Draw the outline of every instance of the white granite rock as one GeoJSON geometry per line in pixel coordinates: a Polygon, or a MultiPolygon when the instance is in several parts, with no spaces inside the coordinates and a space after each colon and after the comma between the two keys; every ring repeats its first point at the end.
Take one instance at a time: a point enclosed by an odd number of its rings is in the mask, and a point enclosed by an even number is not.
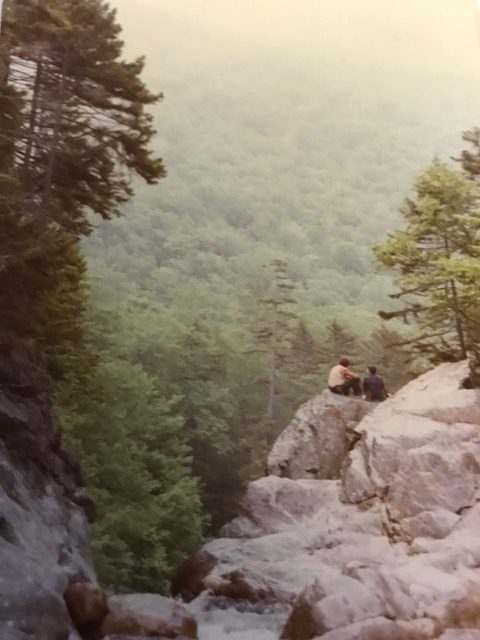
{"type": "Polygon", "coordinates": [[[93,501],[88,495],[77,458],[61,441],[60,432],[51,406],[46,395],[40,372],[23,348],[13,345],[9,349],[4,345],[0,357],[0,639],[5,640],[49,640],[55,638],[74,638],[76,633],[62,596],[70,583],[81,581],[96,582],[91,556],[88,521],[95,509],[93,501]]]}
{"type": "Polygon", "coordinates": [[[372,404],[357,398],[349,398],[337,395],[326,390],[300,407],[290,425],[283,431],[274,444],[268,457],[267,466],[270,474],[296,479],[303,478],[331,479],[340,477],[343,461],[350,447],[353,435],[352,428],[373,408],[372,404]]]}
{"type": "Polygon", "coordinates": [[[437,509],[433,510],[423,510],[417,515],[410,518],[406,518],[402,520],[402,530],[412,539],[420,537],[443,538],[447,536],[460,519],[460,516],[446,509],[437,509]]]}
{"type": "MultiPolygon", "coordinates": [[[[197,587],[209,591],[212,597],[227,597],[229,601],[248,600],[254,607],[276,602],[282,604],[283,638],[290,640],[436,640],[444,633],[443,640],[470,639],[460,628],[480,629],[480,401],[478,391],[462,388],[469,372],[467,362],[442,365],[411,383],[355,424],[351,415],[345,422],[344,460],[335,459],[335,468],[340,470],[340,480],[317,479],[325,465],[317,465],[314,479],[299,479],[311,466],[310,452],[318,462],[320,440],[309,426],[315,416],[334,421],[333,431],[322,423],[322,432],[329,443],[332,432],[340,429],[338,417],[325,395],[302,407],[295,421],[277,441],[268,462],[275,474],[252,483],[242,504],[243,515],[224,529],[234,537],[211,541],[203,549],[216,562],[197,587]]],[[[354,400],[339,399],[353,411],[354,400]]]]}

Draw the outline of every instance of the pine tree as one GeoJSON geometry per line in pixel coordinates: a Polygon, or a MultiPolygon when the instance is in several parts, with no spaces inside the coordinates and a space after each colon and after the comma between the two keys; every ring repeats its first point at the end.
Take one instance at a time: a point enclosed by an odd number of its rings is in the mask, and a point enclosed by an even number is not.
{"type": "Polygon", "coordinates": [[[318,372],[318,367],[319,349],[317,344],[306,324],[304,320],[300,318],[294,330],[291,341],[292,358],[295,364],[295,370],[303,375],[314,374],[318,372]]]}
{"type": "Polygon", "coordinates": [[[104,584],[119,589],[167,590],[171,571],[201,540],[202,522],[198,483],[191,473],[191,452],[183,432],[183,419],[175,410],[175,398],[166,399],[143,368],[120,357],[106,323],[94,322],[84,312],[88,305],[85,275],[86,267],[79,242],[92,229],[92,213],[108,219],[117,213],[120,205],[132,194],[131,179],[136,175],[153,184],[165,174],[161,161],[152,157],[148,147],[154,132],[147,108],[161,98],[148,91],[140,78],[144,60],[122,61],[122,44],[114,13],[102,0],[7,0],[0,50],[0,331],[15,333],[37,348],[48,375],[54,402],[69,441],[76,446],[99,507],[93,543],[99,574],[104,584]]]}
{"type": "Polygon", "coordinates": [[[358,345],[357,338],[335,319],[333,319],[328,324],[326,328],[326,334],[323,345],[320,349],[320,362],[325,365],[332,366],[338,363],[339,359],[343,356],[347,357],[353,361],[358,357],[359,350],[358,345]]]}
{"type": "Polygon", "coordinates": [[[269,294],[261,298],[259,302],[263,312],[263,316],[259,324],[254,331],[255,338],[268,360],[268,384],[266,417],[268,421],[273,421],[275,414],[275,409],[278,390],[278,378],[282,369],[287,367],[291,353],[291,342],[294,330],[294,324],[298,317],[294,309],[297,301],[292,297],[294,286],[288,275],[288,265],[285,260],[277,259],[269,265],[272,271],[272,277],[269,294]]]}
{"type": "Polygon", "coordinates": [[[284,384],[285,389],[283,394],[288,400],[289,405],[295,410],[299,404],[309,399],[318,392],[321,378],[321,358],[319,345],[314,338],[304,319],[300,317],[293,331],[290,344],[291,353],[287,361],[284,384]]]}
{"type": "Polygon", "coordinates": [[[366,366],[376,366],[379,374],[385,381],[386,387],[389,392],[394,392],[400,388],[414,377],[415,373],[413,359],[406,348],[402,347],[402,344],[407,338],[396,331],[383,325],[379,328],[374,330],[369,338],[361,343],[360,347],[361,351],[362,359],[366,364],[366,366]]]}
{"type": "Polygon", "coordinates": [[[463,169],[470,177],[477,179],[480,177],[480,128],[476,127],[463,133],[462,139],[470,145],[471,149],[466,149],[461,152],[461,156],[457,160],[460,162],[463,169]]]}
{"type": "Polygon", "coordinates": [[[152,157],[147,146],[153,135],[152,116],[144,109],[159,100],[162,96],[150,93],[140,79],[144,61],[140,58],[129,64],[121,59],[122,43],[119,38],[120,28],[115,21],[115,12],[100,0],[43,0],[33,3],[28,0],[17,0],[7,3],[5,10],[5,29],[11,42],[6,80],[7,85],[22,92],[22,135],[15,138],[15,161],[22,187],[22,210],[36,219],[41,234],[51,222],[76,235],[88,233],[92,227],[86,213],[88,209],[107,219],[118,212],[118,206],[131,195],[130,174],[135,173],[152,184],[165,174],[161,161],[152,157]]]}
{"type": "Polygon", "coordinates": [[[397,271],[399,291],[390,297],[404,300],[404,306],[401,310],[379,313],[385,320],[394,317],[413,318],[417,320],[418,335],[410,341],[415,351],[428,357],[433,361],[454,360],[467,357],[468,352],[478,352],[478,287],[474,274],[474,268],[480,256],[478,244],[480,226],[479,195],[479,186],[457,171],[437,161],[418,178],[415,185],[416,199],[406,201],[402,211],[406,224],[405,229],[392,234],[386,244],[374,248],[379,264],[397,271]]]}
{"type": "Polygon", "coordinates": [[[2,132],[0,139],[0,305],[0,330],[18,333],[27,338],[54,337],[58,344],[61,336],[53,330],[64,312],[67,298],[72,302],[71,319],[80,310],[85,269],[80,256],[79,238],[92,230],[91,211],[107,219],[118,212],[118,206],[132,194],[131,179],[135,174],[152,184],[165,174],[161,161],[151,156],[148,146],[153,134],[152,119],[145,109],[162,97],[147,91],[140,77],[143,66],[142,58],[130,63],[122,60],[122,43],[114,12],[102,0],[86,0],[80,3],[72,0],[6,0],[0,51],[0,121],[2,132]],[[61,303],[58,296],[47,314],[45,300],[55,300],[54,291],[66,290],[67,282],[70,290],[61,303]],[[51,328],[39,326],[44,322],[51,322],[51,328]]]}

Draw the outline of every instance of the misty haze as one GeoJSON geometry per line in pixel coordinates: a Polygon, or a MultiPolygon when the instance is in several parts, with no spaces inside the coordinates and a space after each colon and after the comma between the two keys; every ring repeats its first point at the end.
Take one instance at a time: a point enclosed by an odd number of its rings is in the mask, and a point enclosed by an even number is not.
{"type": "Polygon", "coordinates": [[[467,640],[480,639],[479,605],[480,363],[480,0],[5,0],[0,4],[0,640],[139,640],[146,637],[211,640],[467,640]]]}

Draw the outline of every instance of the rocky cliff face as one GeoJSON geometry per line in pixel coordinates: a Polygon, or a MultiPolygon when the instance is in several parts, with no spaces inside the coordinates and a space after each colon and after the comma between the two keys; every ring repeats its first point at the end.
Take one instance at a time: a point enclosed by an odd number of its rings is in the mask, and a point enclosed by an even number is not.
{"type": "Polygon", "coordinates": [[[326,392],[305,405],[275,445],[269,459],[270,475],[250,484],[242,506],[243,514],[224,529],[225,537],[209,543],[182,568],[174,584],[175,591],[194,601],[189,605],[201,617],[200,639],[240,638],[300,640],[319,638],[326,640],[473,640],[480,637],[480,391],[464,388],[469,374],[467,363],[444,364],[407,385],[392,398],[375,407],[356,400],[337,398],[326,392]]]}
{"type": "Polygon", "coordinates": [[[94,505],[86,491],[76,457],[62,445],[57,427],[36,369],[23,351],[11,346],[1,348],[0,357],[0,639],[5,640],[71,640],[77,638],[62,596],[68,584],[80,580],[95,581],[91,560],[87,517],[93,517],[94,505]]]}
{"type": "Polygon", "coordinates": [[[352,447],[359,437],[355,428],[363,417],[372,410],[373,405],[360,399],[335,395],[326,390],[320,395],[303,405],[298,411],[293,420],[277,439],[268,457],[267,466],[269,474],[295,479],[304,478],[328,479],[339,478],[345,458],[352,447]]]}

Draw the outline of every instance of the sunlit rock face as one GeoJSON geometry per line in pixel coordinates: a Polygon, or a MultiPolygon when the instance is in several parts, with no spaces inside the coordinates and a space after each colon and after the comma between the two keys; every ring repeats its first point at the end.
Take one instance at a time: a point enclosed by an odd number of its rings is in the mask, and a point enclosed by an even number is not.
{"type": "Polygon", "coordinates": [[[360,400],[335,398],[335,412],[344,410],[345,419],[333,418],[338,432],[327,427],[329,441],[343,441],[347,423],[350,433],[340,466],[339,479],[319,479],[319,470],[311,477],[297,469],[324,468],[317,444],[304,445],[299,416],[312,415],[312,405],[303,407],[290,427],[280,436],[269,459],[269,471],[277,473],[250,484],[239,517],[224,528],[225,537],[208,543],[203,550],[210,562],[209,572],[198,572],[195,587],[198,597],[190,605],[200,618],[199,639],[251,638],[298,640],[382,640],[475,639],[480,631],[480,491],[480,398],[477,390],[463,388],[469,373],[467,362],[442,365],[407,385],[393,397],[366,413],[360,400]],[[356,401],[359,423],[353,424],[356,401]],[[310,448],[308,460],[304,454],[310,448]]]}
{"type": "Polygon", "coordinates": [[[372,410],[373,405],[357,398],[348,398],[325,391],[303,405],[298,411],[290,425],[284,430],[275,443],[268,457],[267,466],[269,474],[295,479],[302,478],[332,479],[340,477],[342,465],[346,456],[357,436],[353,429],[365,415],[372,410]]]}
{"type": "Polygon", "coordinates": [[[91,561],[87,515],[93,517],[95,508],[85,488],[76,457],[62,445],[51,409],[37,372],[26,355],[18,347],[3,347],[0,359],[0,639],[5,640],[45,640],[77,638],[63,598],[64,591],[70,583],[83,580],[96,581],[91,561]]]}
{"type": "Polygon", "coordinates": [[[347,459],[342,478],[342,497],[346,502],[359,503],[374,496],[381,497],[390,523],[397,525],[397,534],[407,540],[421,536],[444,538],[459,521],[461,513],[475,505],[480,465],[480,403],[478,391],[461,388],[469,373],[467,362],[454,364],[444,364],[406,385],[395,397],[382,404],[359,424],[356,431],[362,435],[352,455],[347,459]]]}

